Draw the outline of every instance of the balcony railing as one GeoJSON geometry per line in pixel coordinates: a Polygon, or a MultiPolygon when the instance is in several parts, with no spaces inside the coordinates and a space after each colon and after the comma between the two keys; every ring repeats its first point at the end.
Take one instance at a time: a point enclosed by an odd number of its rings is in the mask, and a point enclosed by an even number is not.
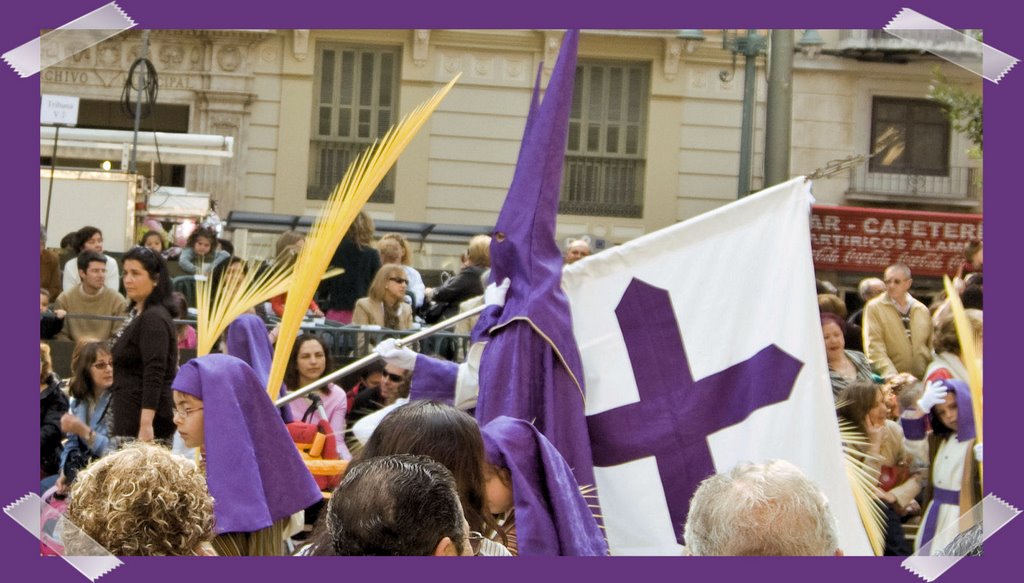
{"type": "Polygon", "coordinates": [[[883,195],[923,199],[935,199],[967,202],[980,200],[982,193],[981,168],[950,166],[948,175],[942,176],[870,172],[868,162],[854,168],[850,176],[850,186],[847,194],[883,195]]]}
{"type": "MultiPolygon", "coordinates": [[[[841,51],[912,52],[926,51],[950,53],[958,53],[968,55],[977,54],[979,59],[981,54],[980,43],[971,42],[966,39],[960,39],[950,42],[951,36],[950,32],[942,30],[932,30],[913,31],[914,40],[904,40],[879,29],[865,30],[840,30],[837,49],[841,51]]],[[[974,30],[962,30],[970,38],[973,34],[974,30]]]]}
{"type": "MultiPolygon", "coordinates": [[[[311,161],[313,168],[307,190],[307,199],[322,200],[327,199],[341,180],[353,160],[370,145],[366,143],[340,142],[314,139],[311,143],[311,161]]],[[[370,199],[370,202],[383,203],[394,203],[394,169],[386,175],[370,199]]]]}
{"type": "Polygon", "coordinates": [[[643,209],[643,188],[645,161],[641,159],[605,158],[567,155],[565,160],[562,189],[559,209],[560,213],[594,216],[641,217],[643,209]]]}

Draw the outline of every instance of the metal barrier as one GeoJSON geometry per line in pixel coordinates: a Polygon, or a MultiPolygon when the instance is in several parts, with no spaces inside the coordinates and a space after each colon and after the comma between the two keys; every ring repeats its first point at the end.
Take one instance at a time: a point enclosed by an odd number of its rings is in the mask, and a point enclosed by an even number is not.
{"type": "MultiPolygon", "coordinates": [[[[312,321],[304,322],[300,330],[314,334],[323,339],[336,366],[342,366],[355,361],[369,354],[375,345],[387,338],[403,338],[419,331],[419,329],[397,330],[341,324],[328,320],[321,324],[317,324],[312,321]]],[[[447,332],[438,332],[415,343],[409,347],[420,353],[439,356],[453,360],[463,360],[468,351],[470,335],[447,332]]],[[[103,320],[125,320],[123,317],[68,313],[65,318],[103,320]]],[[[195,356],[195,351],[182,351],[181,364],[195,356]]],[[[173,320],[175,326],[185,324],[196,326],[197,320],[173,320]]],[[[265,324],[269,332],[279,323],[279,319],[272,318],[265,324]]],[[[73,350],[74,342],[52,340],[46,342],[67,342],[73,350]]],[[[67,353],[68,362],[70,362],[70,350],[61,350],[61,354],[67,353]]],[[[70,366],[64,367],[62,362],[62,370],[70,371],[70,366]]]]}

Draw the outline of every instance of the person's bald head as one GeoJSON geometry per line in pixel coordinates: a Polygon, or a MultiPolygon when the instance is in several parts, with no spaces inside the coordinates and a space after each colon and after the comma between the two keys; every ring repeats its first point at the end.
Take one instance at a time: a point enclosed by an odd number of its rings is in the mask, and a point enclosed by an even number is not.
{"type": "Polygon", "coordinates": [[[591,251],[589,244],[583,239],[576,239],[568,244],[565,256],[565,263],[570,264],[590,255],[591,251]]]}

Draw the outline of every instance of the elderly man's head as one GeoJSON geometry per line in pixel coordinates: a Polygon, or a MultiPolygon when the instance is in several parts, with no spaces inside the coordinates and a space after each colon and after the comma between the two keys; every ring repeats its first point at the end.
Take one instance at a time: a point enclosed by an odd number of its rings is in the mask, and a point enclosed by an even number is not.
{"type": "Polygon", "coordinates": [[[887,267],[884,273],[884,282],[886,286],[889,297],[894,301],[902,303],[910,289],[913,281],[910,268],[904,264],[897,263],[887,267]]]}
{"type": "Polygon", "coordinates": [[[565,263],[570,264],[575,262],[590,255],[591,251],[590,247],[587,241],[583,239],[576,239],[568,244],[565,256],[565,263]]]}
{"type": "Polygon", "coordinates": [[[729,472],[708,477],[694,494],[684,530],[685,543],[689,552],[697,556],[823,556],[840,555],[834,518],[823,491],[792,464],[783,460],[772,460],[762,464],[742,463],[729,472]]]}
{"type": "Polygon", "coordinates": [[[862,300],[866,302],[880,295],[886,291],[886,283],[877,277],[870,277],[860,280],[858,287],[858,293],[862,300]]]}
{"type": "Polygon", "coordinates": [[[319,537],[314,554],[346,556],[444,556],[471,555],[468,524],[465,519],[452,474],[442,465],[427,457],[403,454],[365,459],[354,463],[346,471],[345,478],[334,493],[325,514],[323,527],[329,540],[319,537]]]}

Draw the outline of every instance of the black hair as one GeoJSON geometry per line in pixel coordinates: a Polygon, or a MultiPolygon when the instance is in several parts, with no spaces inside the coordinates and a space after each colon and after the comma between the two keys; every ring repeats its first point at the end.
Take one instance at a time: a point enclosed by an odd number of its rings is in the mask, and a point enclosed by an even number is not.
{"type": "MultiPolygon", "coordinates": [[[[298,355],[302,345],[306,342],[311,341],[315,341],[319,343],[325,354],[325,374],[334,369],[329,349],[323,338],[311,333],[304,333],[297,337],[294,343],[284,375],[283,381],[287,388],[291,391],[301,388],[299,385],[299,376],[297,362],[298,355]]],[[[325,385],[319,390],[322,394],[326,395],[330,393],[329,385],[325,385]]]]}
{"type": "Polygon", "coordinates": [[[155,230],[151,230],[146,232],[140,240],[139,245],[144,247],[146,242],[150,237],[156,237],[160,240],[161,246],[161,251],[164,251],[166,248],[166,242],[163,234],[155,230]]]}
{"type": "Polygon", "coordinates": [[[88,267],[90,263],[97,262],[102,263],[105,267],[108,259],[102,254],[91,251],[83,251],[77,257],[77,267],[79,271],[88,271],[88,267]]]}
{"type": "Polygon", "coordinates": [[[446,466],[454,475],[467,521],[475,531],[498,530],[496,523],[486,508],[485,480],[483,471],[485,462],[483,441],[478,424],[473,417],[451,406],[435,401],[416,401],[395,409],[383,419],[357,456],[360,459],[404,453],[428,456],[446,466]]]}
{"type": "Polygon", "coordinates": [[[102,236],[102,232],[99,228],[92,226],[85,226],[75,232],[73,246],[75,251],[80,253],[82,250],[86,242],[98,233],[102,236]]]}
{"type": "MultiPolygon", "coordinates": [[[[130,260],[137,261],[155,282],[154,288],[143,304],[143,310],[160,305],[164,306],[172,317],[178,317],[176,304],[172,295],[173,291],[166,261],[160,254],[146,247],[136,246],[131,249],[124,255],[123,260],[125,264],[130,260]]],[[[135,305],[134,299],[128,308],[135,305]]]]}
{"type": "Polygon", "coordinates": [[[407,455],[375,456],[349,465],[344,479],[334,493],[313,536],[313,555],[345,556],[432,556],[442,538],[448,537],[460,555],[464,549],[466,532],[454,478],[449,470],[441,464],[425,456],[407,455]]]}
{"type": "Polygon", "coordinates": [[[199,227],[192,231],[187,240],[186,245],[187,247],[192,248],[196,242],[198,238],[202,237],[208,240],[211,246],[211,252],[215,252],[217,248],[218,240],[215,233],[211,230],[205,227],[199,227]]]}

